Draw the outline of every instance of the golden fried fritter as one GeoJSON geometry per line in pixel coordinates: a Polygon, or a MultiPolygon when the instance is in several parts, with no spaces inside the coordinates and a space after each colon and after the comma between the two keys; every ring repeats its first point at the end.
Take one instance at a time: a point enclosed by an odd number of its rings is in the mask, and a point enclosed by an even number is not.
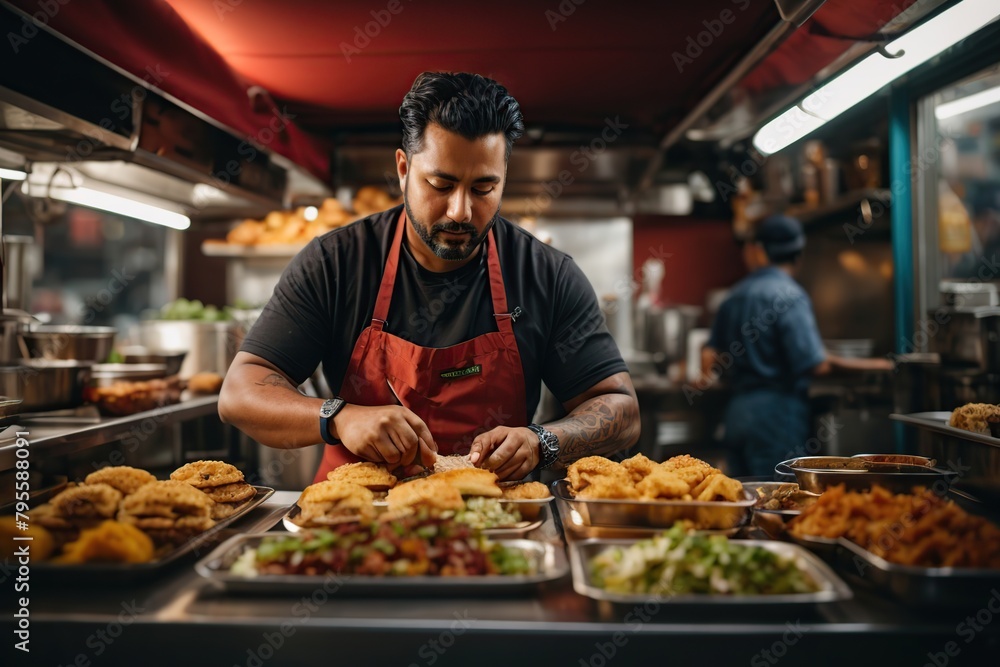
{"type": "Polygon", "coordinates": [[[327,474],[327,481],[339,481],[350,482],[367,488],[372,491],[389,489],[396,485],[397,479],[384,465],[372,462],[356,462],[340,466],[327,474]]]}
{"type": "Polygon", "coordinates": [[[984,434],[990,434],[990,423],[1000,422],[1000,406],[986,403],[971,403],[962,406],[953,411],[949,420],[950,426],[964,430],[984,434]]]}
{"type": "Polygon", "coordinates": [[[475,467],[468,456],[456,455],[438,455],[435,461],[433,469],[435,473],[445,472],[450,470],[475,467]]]}
{"type": "Polygon", "coordinates": [[[664,468],[669,471],[682,468],[693,467],[712,468],[712,466],[706,462],[686,454],[673,457],[660,464],[664,468]]]}
{"type": "Polygon", "coordinates": [[[643,454],[638,454],[621,462],[621,466],[628,471],[632,478],[633,482],[638,483],[657,468],[657,464],[643,454]]]}
{"type": "Polygon", "coordinates": [[[118,510],[118,506],[122,499],[122,494],[116,489],[106,484],[100,483],[79,486],[63,491],[57,495],[50,501],[59,516],[69,519],[75,518],[100,519],[112,518],[118,510]]]}
{"type": "Polygon", "coordinates": [[[643,499],[679,499],[690,492],[690,486],[682,479],[676,475],[658,466],[636,485],[636,489],[643,499]]]}
{"type": "Polygon", "coordinates": [[[147,471],[127,466],[108,466],[91,473],[85,479],[85,484],[90,485],[102,483],[110,485],[126,496],[131,494],[147,483],[156,482],[156,477],[147,471]]]}
{"type": "Polygon", "coordinates": [[[502,489],[503,499],[508,500],[540,500],[552,496],[547,486],[539,482],[532,481],[506,487],[502,489]]]}
{"type": "Polygon", "coordinates": [[[170,476],[171,480],[183,482],[198,488],[210,487],[236,483],[244,480],[243,473],[234,466],[223,461],[211,460],[200,460],[185,465],[172,472],[170,476]]]}
{"type": "Polygon", "coordinates": [[[244,482],[232,483],[213,487],[208,487],[199,489],[210,498],[217,503],[238,503],[250,499],[255,495],[256,491],[253,486],[244,482]]]}
{"type": "Polygon", "coordinates": [[[696,501],[709,501],[722,500],[732,502],[736,502],[744,499],[744,491],[741,483],[722,474],[714,474],[709,476],[690,491],[696,501]]]}
{"type": "Polygon", "coordinates": [[[610,478],[597,477],[581,491],[575,494],[575,498],[586,499],[639,499],[639,494],[627,474],[624,481],[610,478]]]}
{"type": "Polygon", "coordinates": [[[143,486],[123,501],[121,514],[135,516],[157,516],[170,518],[187,515],[205,517],[209,517],[214,501],[197,489],[184,482],[169,480],[151,483],[143,486]]]}
{"type": "Polygon", "coordinates": [[[436,475],[426,478],[420,478],[398,485],[389,491],[387,498],[389,511],[394,512],[410,508],[423,507],[440,510],[458,510],[464,508],[464,502],[458,489],[444,480],[435,479],[436,475]]]}
{"type": "Polygon", "coordinates": [[[54,561],[64,563],[109,562],[140,563],[151,561],[154,555],[153,541],[141,530],[129,524],[111,520],[105,520],[96,527],[83,530],[78,539],[64,546],[63,554],[54,561]]]}
{"type": "Polygon", "coordinates": [[[232,503],[216,502],[212,507],[210,516],[213,520],[218,521],[225,519],[233,515],[244,503],[232,503]]]}
{"type": "Polygon", "coordinates": [[[459,493],[466,496],[502,497],[502,491],[498,485],[498,476],[493,472],[488,470],[475,468],[461,468],[433,474],[429,479],[445,482],[458,489],[459,493]]]}
{"type": "Polygon", "coordinates": [[[627,487],[633,486],[632,478],[628,470],[617,463],[600,456],[592,456],[582,458],[569,465],[567,471],[567,479],[573,492],[577,494],[600,479],[603,485],[621,485],[627,487]]]}
{"type": "Polygon", "coordinates": [[[689,467],[676,468],[672,470],[662,469],[672,474],[681,479],[688,485],[689,489],[692,489],[701,483],[706,477],[716,474],[721,474],[721,471],[711,467],[697,466],[687,466],[689,467]]]}

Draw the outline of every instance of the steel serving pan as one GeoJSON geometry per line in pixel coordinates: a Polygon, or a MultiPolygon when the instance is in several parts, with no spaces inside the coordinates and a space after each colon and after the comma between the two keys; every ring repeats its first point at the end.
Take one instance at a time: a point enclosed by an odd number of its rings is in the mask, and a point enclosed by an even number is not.
{"type": "Polygon", "coordinates": [[[58,564],[44,561],[31,564],[32,575],[37,575],[41,581],[54,581],[70,583],[81,583],[126,584],[155,576],[177,560],[193,552],[198,553],[209,547],[220,537],[219,533],[228,526],[262,504],[275,492],[271,487],[254,486],[255,496],[239,507],[234,514],[216,522],[212,527],[151,561],[144,563],[108,563],[58,564]]]}
{"type": "Polygon", "coordinates": [[[71,359],[96,363],[105,361],[112,350],[117,331],[114,327],[69,325],[38,325],[20,333],[28,352],[32,358],[57,359],[71,359]]]}
{"type": "Polygon", "coordinates": [[[867,490],[876,484],[896,493],[908,493],[916,486],[932,487],[936,483],[941,481],[950,486],[957,476],[956,472],[923,466],[883,463],[877,463],[849,457],[801,457],[779,463],[775,468],[775,472],[785,477],[791,472],[803,490],[821,493],[831,486],[843,484],[847,490],[867,490]]]}
{"type": "Polygon", "coordinates": [[[655,500],[657,501],[580,499],[572,497],[567,480],[553,481],[552,489],[563,524],[568,529],[574,526],[597,526],[613,528],[648,528],[665,529],[671,527],[676,521],[687,520],[693,522],[695,529],[726,530],[742,526],[749,517],[755,498],[744,489],[744,500],[735,502],[711,501],[655,500]]]}
{"type": "MultiPolygon", "coordinates": [[[[515,539],[524,538],[533,531],[541,527],[548,516],[532,521],[521,521],[514,525],[480,530],[482,534],[494,539],[515,539]]],[[[282,524],[287,531],[294,533],[306,529],[295,522],[301,511],[300,507],[296,502],[282,518],[282,524]]],[[[353,520],[361,520],[359,516],[353,520]]]]}
{"type": "Polygon", "coordinates": [[[936,460],[932,458],[915,455],[889,454],[856,454],[852,458],[860,459],[877,463],[912,465],[928,467],[932,468],[936,466],[936,460]]]}
{"type": "Polygon", "coordinates": [[[786,558],[791,559],[820,586],[820,590],[812,593],[772,595],[685,594],[669,596],[640,593],[620,593],[610,592],[598,586],[593,582],[589,565],[590,560],[609,547],[628,547],[636,542],[632,540],[591,539],[569,543],[569,552],[574,588],[577,593],[596,600],[627,604],[644,603],[654,601],[671,606],[680,605],[807,605],[836,602],[851,599],[853,595],[849,587],[824,562],[808,551],[794,544],[764,540],[739,540],[739,545],[758,546],[786,558]]]}
{"type": "Polygon", "coordinates": [[[569,569],[563,549],[552,544],[529,540],[495,540],[495,544],[522,550],[535,565],[536,573],[529,575],[492,575],[456,577],[438,576],[381,577],[364,575],[260,575],[250,578],[230,574],[228,570],[238,557],[249,548],[255,548],[266,537],[280,537],[289,533],[272,532],[238,535],[232,537],[195,565],[198,575],[220,584],[226,591],[256,594],[309,595],[321,587],[341,595],[417,595],[437,597],[459,595],[502,595],[533,592],[542,584],[565,577],[569,569]]]}
{"type": "Polygon", "coordinates": [[[838,570],[853,580],[861,582],[908,605],[928,607],[959,607],[967,609],[977,609],[987,603],[1000,587],[1000,569],[944,567],[920,567],[895,564],[880,557],[846,538],[840,538],[837,565],[838,570]]]}

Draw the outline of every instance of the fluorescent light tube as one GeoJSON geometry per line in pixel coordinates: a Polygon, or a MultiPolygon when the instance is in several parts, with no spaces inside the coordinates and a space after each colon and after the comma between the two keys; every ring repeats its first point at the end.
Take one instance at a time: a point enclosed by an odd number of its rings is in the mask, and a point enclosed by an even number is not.
{"type": "Polygon", "coordinates": [[[888,57],[878,52],[871,54],[836,77],[802,100],[801,110],[820,121],[810,129],[799,134],[789,141],[775,141],[775,129],[770,127],[791,112],[793,119],[799,117],[794,111],[794,107],[766,125],[755,135],[753,143],[763,154],[769,154],[792,143],[872,95],[891,82],[977,31],[1000,15],[1000,4],[995,0],[964,0],[884,46],[884,52],[899,57],[888,57]],[[776,144],[778,148],[767,148],[776,144]]]}
{"type": "Polygon", "coordinates": [[[992,104],[1000,102],[1000,85],[977,93],[942,104],[936,107],[935,112],[935,116],[939,119],[947,119],[992,104]]]}
{"type": "Polygon", "coordinates": [[[807,113],[797,106],[787,110],[782,114],[765,125],[757,132],[753,139],[753,146],[764,155],[773,154],[807,135],[822,125],[827,121],[807,113]]]}
{"type": "Polygon", "coordinates": [[[23,180],[27,178],[27,173],[22,171],[4,168],[0,168],[0,180],[23,180]]]}
{"type": "Polygon", "coordinates": [[[83,187],[66,188],[62,187],[53,187],[47,192],[51,198],[93,208],[99,209],[180,230],[190,228],[190,219],[186,216],[176,212],[123,197],[83,187]]]}

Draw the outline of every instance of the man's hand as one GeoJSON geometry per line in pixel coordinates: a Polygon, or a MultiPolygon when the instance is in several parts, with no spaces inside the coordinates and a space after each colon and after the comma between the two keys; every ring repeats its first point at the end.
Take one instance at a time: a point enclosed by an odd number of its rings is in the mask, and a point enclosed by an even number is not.
{"type": "Polygon", "coordinates": [[[414,413],[405,407],[392,405],[384,406],[363,406],[348,404],[334,418],[335,435],[349,451],[366,461],[384,462],[392,468],[418,463],[431,468],[436,460],[437,447],[426,424],[414,413]]]}
{"type": "Polygon", "coordinates": [[[501,480],[520,480],[537,467],[540,459],[538,436],[528,428],[499,426],[476,437],[471,446],[470,461],[478,467],[493,470],[501,480]]]}

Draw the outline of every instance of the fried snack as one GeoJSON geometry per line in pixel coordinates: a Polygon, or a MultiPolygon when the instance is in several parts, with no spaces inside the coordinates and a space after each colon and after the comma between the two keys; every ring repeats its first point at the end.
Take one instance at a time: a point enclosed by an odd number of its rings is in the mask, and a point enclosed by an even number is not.
{"type": "Polygon", "coordinates": [[[154,547],[152,539],[138,528],[128,524],[112,520],[105,520],[95,527],[83,530],[77,540],[65,545],[61,556],[53,561],[64,564],[73,564],[91,562],[107,562],[140,563],[151,561],[154,555],[154,547]]]}
{"type": "Polygon", "coordinates": [[[89,485],[98,484],[106,484],[116,489],[124,496],[128,496],[144,485],[156,481],[155,476],[144,470],[126,466],[108,466],[91,473],[85,478],[85,484],[89,485]]]}
{"type": "Polygon", "coordinates": [[[846,492],[844,484],[827,489],[817,501],[789,523],[789,531],[796,536],[820,536],[833,539],[844,537],[890,562],[921,567],[961,567],[1000,568],[1000,528],[985,519],[967,513],[955,504],[926,489],[916,489],[910,494],[894,494],[878,485],[865,492],[846,492]]]}
{"type": "MultiPolygon", "coordinates": [[[[27,528],[23,530],[17,527],[15,515],[0,516],[0,561],[12,559],[18,547],[26,543],[14,538],[30,539],[30,557],[34,560],[45,560],[51,555],[56,546],[54,536],[45,528],[32,519],[27,528]]],[[[30,518],[35,519],[33,513],[30,518]]]]}
{"type": "MultiPolygon", "coordinates": [[[[600,481],[601,489],[609,489],[617,485],[634,490],[634,485],[629,471],[620,464],[599,456],[583,457],[568,466],[567,476],[572,490],[577,496],[589,486],[600,481]]],[[[588,497],[601,497],[595,496],[593,491],[588,494],[588,497]]],[[[628,496],[616,495],[612,497],[626,497],[628,496]]]]}
{"type": "Polygon", "coordinates": [[[220,521],[233,515],[243,503],[225,503],[216,502],[211,509],[210,516],[213,521],[220,521]]]}
{"type": "Polygon", "coordinates": [[[99,483],[79,486],[63,491],[57,495],[50,501],[57,514],[61,517],[71,521],[75,518],[86,519],[104,519],[114,517],[123,494],[108,484],[99,483]]]}
{"type": "Polygon", "coordinates": [[[488,470],[475,468],[461,468],[434,474],[429,479],[437,480],[445,482],[456,488],[462,496],[481,496],[498,498],[502,496],[502,491],[498,485],[498,478],[496,474],[488,470]]]}
{"type": "Polygon", "coordinates": [[[372,462],[357,462],[340,466],[327,474],[327,480],[350,482],[364,487],[372,491],[384,491],[395,486],[397,479],[384,465],[372,462]]]}
{"type": "Polygon", "coordinates": [[[475,468],[468,456],[454,455],[438,455],[433,467],[434,473],[440,473],[456,469],[475,468]]]}
{"type": "Polygon", "coordinates": [[[669,471],[685,468],[693,467],[698,468],[706,468],[712,470],[717,470],[706,462],[686,454],[673,457],[660,464],[664,468],[669,471]]]}
{"type": "Polygon", "coordinates": [[[656,463],[642,454],[638,454],[628,459],[624,460],[621,464],[629,473],[633,481],[638,484],[640,481],[654,471],[657,467],[656,463]]]}
{"type": "Polygon", "coordinates": [[[229,243],[245,245],[253,245],[258,241],[265,228],[264,223],[251,219],[246,219],[227,233],[226,239],[229,243]]]}
{"type": "Polygon", "coordinates": [[[370,520],[375,517],[375,510],[373,505],[374,497],[370,490],[362,486],[349,482],[328,480],[308,486],[303,492],[298,502],[301,511],[296,522],[302,526],[309,527],[331,525],[347,521],[370,520]]]}
{"type": "Polygon", "coordinates": [[[148,535],[156,545],[161,547],[176,546],[204,532],[214,525],[214,521],[208,516],[184,516],[171,520],[161,517],[141,518],[124,515],[119,517],[120,521],[134,525],[148,535]]]}
{"type": "Polygon", "coordinates": [[[505,500],[540,500],[550,498],[551,494],[547,486],[539,482],[532,481],[506,487],[502,489],[502,498],[505,500]]]}
{"type": "Polygon", "coordinates": [[[690,487],[685,481],[673,473],[654,465],[653,470],[636,484],[635,488],[642,499],[649,500],[679,499],[690,493],[690,487]]]}
{"type": "Polygon", "coordinates": [[[103,520],[99,518],[86,519],[76,518],[69,520],[61,515],[51,503],[46,503],[33,508],[28,512],[31,526],[39,526],[48,531],[54,542],[56,550],[67,543],[77,539],[82,529],[95,526],[103,520]]]}
{"type": "Polygon", "coordinates": [[[253,486],[245,482],[236,482],[236,483],[204,488],[200,490],[217,503],[240,503],[253,497],[256,492],[253,486]]]}
{"type": "Polygon", "coordinates": [[[619,480],[598,478],[574,495],[581,499],[623,499],[638,500],[640,496],[634,485],[631,482],[631,478],[626,485],[619,480]]]}
{"type": "Polygon", "coordinates": [[[695,465],[691,466],[671,469],[661,468],[681,479],[692,489],[702,483],[705,479],[711,475],[722,474],[719,470],[714,468],[695,465]]]}
{"type": "Polygon", "coordinates": [[[225,462],[213,460],[202,460],[189,463],[171,473],[170,479],[176,481],[183,482],[197,488],[213,487],[240,482],[244,480],[243,473],[234,466],[225,462]]]}
{"type": "Polygon", "coordinates": [[[186,483],[174,480],[160,481],[145,485],[124,500],[119,515],[120,520],[123,516],[140,517],[161,517],[171,519],[188,516],[209,518],[213,501],[205,494],[186,483]]]}
{"type": "Polygon", "coordinates": [[[949,426],[981,434],[990,434],[990,423],[1000,423],[1000,406],[986,403],[970,403],[958,408],[952,412],[949,422],[949,426]]]}
{"type": "Polygon", "coordinates": [[[190,391],[197,394],[216,394],[220,392],[224,379],[220,374],[212,372],[200,372],[191,376],[188,380],[187,386],[190,391]]]}
{"type": "Polygon", "coordinates": [[[744,490],[741,483],[720,473],[707,476],[700,484],[691,489],[691,494],[695,501],[720,501],[736,502],[744,499],[744,490]]]}
{"type": "Polygon", "coordinates": [[[441,510],[459,510],[465,507],[460,490],[445,480],[437,479],[438,475],[425,478],[420,478],[398,485],[389,491],[387,498],[389,511],[394,513],[419,507],[441,510]]]}

